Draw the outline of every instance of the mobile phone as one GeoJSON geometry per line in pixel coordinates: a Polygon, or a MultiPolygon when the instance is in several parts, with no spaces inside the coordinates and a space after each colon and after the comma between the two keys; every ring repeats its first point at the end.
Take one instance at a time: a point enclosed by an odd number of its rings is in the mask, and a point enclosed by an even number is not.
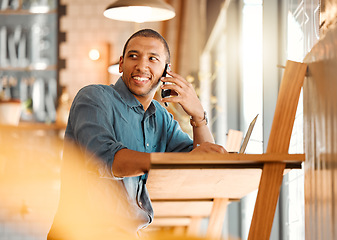
{"type": "MultiPolygon", "coordinates": [[[[164,98],[169,97],[171,94],[171,90],[169,89],[162,89],[161,92],[161,97],[164,98]]],[[[170,68],[169,64],[166,64],[165,67],[164,71],[162,75],[162,77],[166,77],[167,75],[167,70],[171,69],[170,68]]],[[[167,101],[166,103],[165,101],[164,103],[167,108],[168,104],[167,101]]],[[[169,84],[165,82],[164,82],[163,84],[169,84]]]]}

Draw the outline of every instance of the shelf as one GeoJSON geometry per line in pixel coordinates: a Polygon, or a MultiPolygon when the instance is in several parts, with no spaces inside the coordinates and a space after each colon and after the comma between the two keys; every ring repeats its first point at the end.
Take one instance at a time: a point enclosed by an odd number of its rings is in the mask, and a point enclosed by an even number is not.
{"type": "MultiPolygon", "coordinates": [[[[13,1],[0,1],[1,5],[0,14],[1,29],[0,34],[1,47],[0,66],[0,82],[4,85],[2,91],[6,98],[13,99],[19,99],[23,102],[28,101],[33,106],[31,115],[25,112],[21,117],[21,121],[30,121],[39,123],[50,122],[55,122],[55,112],[57,108],[58,92],[59,85],[58,80],[59,65],[58,45],[59,41],[58,37],[59,31],[59,1],[55,0],[41,1],[27,1],[23,0],[13,1]]],[[[46,130],[64,128],[64,126],[60,126],[53,124],[42,124],[22,123],[20,122],[19,126],[12,128],[8,125],[7,128],[14,129],[37,129],[41,128],[46,130]]],[[[0,126],[1,130],[5,129],[0,126]]],[[[65,8],[61,11],[65,12],[65,8]]]]}
{"type": "Polygon", "coordinates": [[[57,66],[55,65],[49,65],[51,66],[41,67],[42,68],[30,66],[26,67],[0,67],[0,71],[47,71],[45,70],[55,71],[57,70],[57,66]]]}
{"type": "Polygon", "coordinates": [[[35,12],[31,10],[25,10],[21,9],[19,10],[0,10],[0,15],[30,15],[47,14],[56,14],[57,12],[57,10],[55,9],[45,11],[35,12]]]}

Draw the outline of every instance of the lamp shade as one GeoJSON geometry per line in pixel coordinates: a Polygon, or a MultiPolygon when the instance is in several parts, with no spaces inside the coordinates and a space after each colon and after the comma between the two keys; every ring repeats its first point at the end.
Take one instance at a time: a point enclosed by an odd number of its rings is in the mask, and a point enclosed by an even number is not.
{"type": "Polygon", "coordinates": [[[165,2],[161,0],[117,0],[110,4],[104,12],[104,16],[111,19],[122,21],[128,21],[141,23],[144,22],[149,22],[169,20],[175,16],[175,11],[173,7],[165,2]]]}

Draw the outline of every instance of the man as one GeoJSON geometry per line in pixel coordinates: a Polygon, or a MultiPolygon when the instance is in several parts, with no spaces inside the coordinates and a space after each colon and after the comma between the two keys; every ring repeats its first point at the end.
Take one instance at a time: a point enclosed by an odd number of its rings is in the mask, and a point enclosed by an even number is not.
{"type": "Polygon", "coordinates": [[[157,152],[226,152],[222,146],[216,145],[207,125],[206,114],[191,84],[179,75],[170,71],[166,72],[172,77],[162,77],[165,65],[170,63],[170,54],[168,46],[164,38],[158,33],[150,29],[144,29],[133,34],[126,42],[119,63],[119,71],[123,74],[115,85],[92,85],[82,88],[73,101],[66,130],[65,139],[78,145],[85,154],[84,161],[79,161],[85,168],[85,174],[81,173],[74,176],[73,170],[68,169],[77,169],[69,162],[69,157],[64,160],[61,194],[59,208],[49,235],[48,239],[68,239],[70,235],[74,238],[82,239],[85,235],[88,239],[100,239],[109,238],[109,234],[134,232],[147,226],[153,220],[153,212],[150,199],[146,187],[147,174],[150,169],[150,152],[157,152]],[[180,104],[184,110],[191,118],[191,123],[193,127],[193,140],[181,130],[178,123],[166,109],[153,99],[156,91],[161,81],[173,83],[162,85],[161,89],[169,89],[175,92],[174,96],[162,99],[163,102],[174,102],[180,104]],[[91,179],[91,183],[83,179],[83,175],[91,179]],[[70,196],[77,190],[76,197],[70,196]],[[74,214],[77,218],[73,219],[74,214]]]}

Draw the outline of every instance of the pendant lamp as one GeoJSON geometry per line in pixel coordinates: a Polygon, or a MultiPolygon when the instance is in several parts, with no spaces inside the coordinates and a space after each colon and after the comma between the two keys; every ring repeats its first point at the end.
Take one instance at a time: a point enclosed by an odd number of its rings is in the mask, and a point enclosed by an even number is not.
{"type": "Polygon", "coordinates": [[[117,0],[110,4],[104,12],[104,16],[114,20],[135,22],[139,23],[146,22],[162,21],[172,19],[175,15],[175,11],[173,7],[165,2],[161,0],[117,0]]]}

